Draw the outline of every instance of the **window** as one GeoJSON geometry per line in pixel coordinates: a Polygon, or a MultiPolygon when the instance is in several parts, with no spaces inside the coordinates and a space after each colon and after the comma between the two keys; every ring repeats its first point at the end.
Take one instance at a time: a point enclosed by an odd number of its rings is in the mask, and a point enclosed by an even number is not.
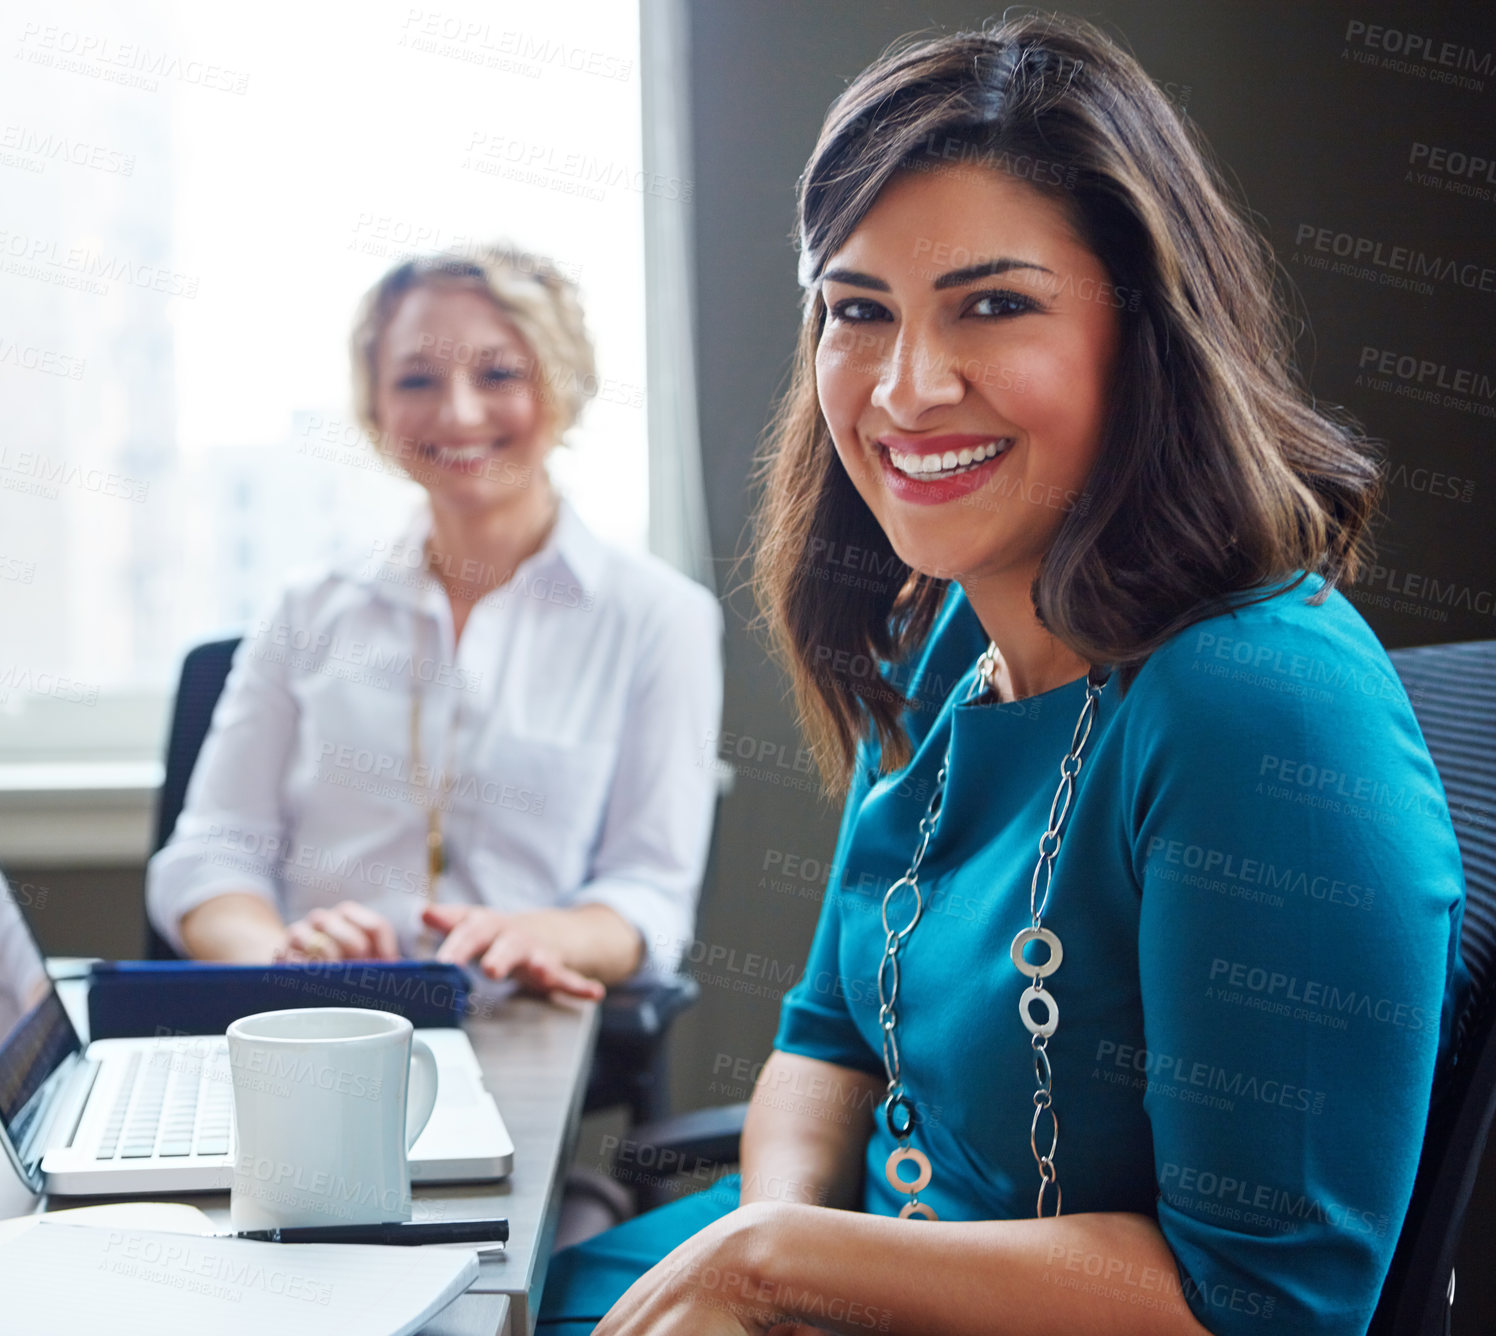
{"type": "Polygon", "coordinates": [[[638,7],[618,0],[554,0],[545,6],[430,9],[399,3],[233,7],[141,0],[125,9],[87,0],[44,7],[11,22],[0,101],[0,760],[157,757],[167,700],[183,650],[196,640],[243,629],[293,568],[368,547],[402,521],[420,493],[381,467],[348,413],[347,331],[356,300],[387,266],[408,253],[502,239],[550,253],[579,280],[598,350],[600,389],[553,473],[586,520],[608,540],[643,547],[648,521],[638,7]]]}

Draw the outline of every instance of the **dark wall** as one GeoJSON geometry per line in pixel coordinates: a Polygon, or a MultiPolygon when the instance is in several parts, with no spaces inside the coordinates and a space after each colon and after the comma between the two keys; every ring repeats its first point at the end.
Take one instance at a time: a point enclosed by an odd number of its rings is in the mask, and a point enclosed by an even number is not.
{"type": "MultiPolygon", "coordinates": [[[[1160,0],[1079,9],[1121,39],[1209,141],[1276,250],[1310,320],[1298,352],[1318,399],[1347,407],[1386,447],[1391,468],[1376,569],[1355,602],[1388,646],[1496,636],[1492,533],[1496,499],[1496,167],[1468,181],[1411,162],[1416,144],[1496,159],[1496,7],[1435,4],[1366,5],[1160,0]],[[1481,86],[1462,87],[1385,67],[1357,21],[1453,45],[1482,69],[1453,69],[1481,86]],[[1397,246],[1441,264],[1423,292],[1386,283],[1411,276],[1388,265],[1397,246]],[[1359,269],[1335,273],[1335,247],[1355,249],[1364,240],[1359,269]]],[[[791,231],[794,186],[830,99],[891,40],[911,31],[974,25],[988,12],[967,4],[882,0],[692,0],[692,119],[701,423],[713,540],[722,580],[746,546],[752,456],[786,372],[799,314],[791,231]]],[[[740,591],[731,598],[726,716],[720,754],[740,770],[721,815],[715,871],[704,895],[694,969],[703,982],[703,1004],[680,1024],[676,1047],[676,1096],[683,1108],[746,1097],[754,1067],[770,1050],[780,997],[804,963],[834,838],[836,811],[819,799],[783,696],[785,685],[746,626],[752,601],[740,591]]],[[[1473,1265],[1460,1269],[1464,1321],[1478,1310],[1480,1276],[1473,1265]]],[[[1490,1207],[1471,1232],[1489,1229],[1490,1207]]]]}

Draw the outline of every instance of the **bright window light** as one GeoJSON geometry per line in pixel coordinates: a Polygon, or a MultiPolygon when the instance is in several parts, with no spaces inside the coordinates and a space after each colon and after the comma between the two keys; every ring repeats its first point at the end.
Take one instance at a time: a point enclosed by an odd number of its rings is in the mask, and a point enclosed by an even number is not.
{"type": "Polygon", "coordinates": [[[355,302],[384,269],[406,254],[500,240],[551,254],[579,283],[598,350],[599,390],[552,472],[587,522],[606,539],[642,549],[648,529],[638,10],[622,0],[548,0],[548,4],[427,8],[404,3],[216,5],[137,0],[127,5],[84,2],[11,7],[0,26],[0,652],[0,760],[158,755],[164,702],[189,644],[249,627],[290,572],[387,538],[420,497],[415,485],[385,472],[351,420],[346,345],[355,302]]]}

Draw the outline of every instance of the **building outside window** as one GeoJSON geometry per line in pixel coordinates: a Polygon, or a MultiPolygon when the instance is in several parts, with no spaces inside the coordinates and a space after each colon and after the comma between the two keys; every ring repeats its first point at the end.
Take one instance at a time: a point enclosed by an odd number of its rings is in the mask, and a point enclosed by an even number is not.
{"type": "Polygon", "coordinates": [[[351,420],[345,344],[358,296],[401,255],[500,239],[550,253],[579,281],[598,351],[600,389],[553,471],[585,520],[608,540],[644,547],[650,520],[645,396],[644,225],[638,6],[615,0],[431,9],[393,3],[228,7],[147,0],[12,6],[0,35],[0,521],[0,765],[158,758],[170,693],[183,652],[199,640],[244,630],[292,570],[370,548],[415,505],[419,490],[382,466],[351,420]]]}

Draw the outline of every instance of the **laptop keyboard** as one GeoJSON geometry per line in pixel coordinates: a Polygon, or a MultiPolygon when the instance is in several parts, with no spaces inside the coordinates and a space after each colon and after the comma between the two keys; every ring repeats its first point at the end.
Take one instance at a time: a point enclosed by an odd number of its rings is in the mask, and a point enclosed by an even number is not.
{"type": "Polygon", "coordinates": [[[178,1051],[164,1050],[132,1054],[125,1060],[127,1068],[101,1134],[96,1160],[219,1156],[229,1153],[233,1105],[231,1073],[225,1049],[207,1056],[178,1051]]]}

